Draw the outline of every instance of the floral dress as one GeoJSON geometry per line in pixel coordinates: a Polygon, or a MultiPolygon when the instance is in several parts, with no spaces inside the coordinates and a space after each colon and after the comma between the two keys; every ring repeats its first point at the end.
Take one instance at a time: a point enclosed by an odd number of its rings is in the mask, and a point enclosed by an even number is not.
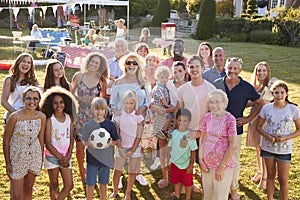
{"type": "MultiPolygon", "coordinates": [[[[79,106],[78,113],[75,117],[76,137],[76,141],[80,141],[81,139],[81,137],[82,129],[85,123],[90,120],[93,119],[91,111],[91,102],[86,103],[84,102],[78,101],[79,106]]],[[[91,88],[88,88],[84,82],[81,80],[84,78],[82,78],[78,85],[77,92],[78,97],[87,96],[93,96],[97,97],[101,94],[100,93],[101,88],[99,83],[95,86],[91,88]]]]}
{"type": "Polygon", "coordinates": [[[41,170],[42,164],[42,150],[38,136],[41,128],[41,119],[37,119],[35,120],[23,120],[17,121],[14,129],[10,144],[10,159],[13,171],[11,177],[16,180],[21,179],[30,172],[35,175],[39,175],[41,170]]]}

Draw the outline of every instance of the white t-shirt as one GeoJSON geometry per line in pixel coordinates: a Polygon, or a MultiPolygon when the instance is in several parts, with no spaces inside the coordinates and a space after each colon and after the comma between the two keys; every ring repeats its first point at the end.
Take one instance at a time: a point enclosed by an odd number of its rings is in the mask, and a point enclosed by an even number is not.
{"type": "MultiPolygon", "coordinates": [[[[265,131],[267,134],[279,136],[286,136],[292,134],[292,128],[294,121],[300,117],[300,113],[298,109],[295,105],[291,104],[288,104],[284,107],[280,109],[275,108],[273,105],[275,103],[270,103],[265,105],[264,105],[261,110],[259,116],[264,119],[265,119],[266,122],[265,131]]],[[[292,140],[288,140],[281,143],[273,143],[269,142],[266,138],[263,138],[261,148],[266,151],[271,153],[282,154],[288,154],[292,153],[292,140]]]]}
{"type": "Polygon", "coordinates": [[[215,88],[212,84],[205,80],[204,79],[200,86],[193,86],[190,82],[186,83],[179,87],[178,94],[178,99],[179,103],[183,103],[184,104],[184,108],[188,109],[191,113],[192,114],[189,129],[194,130],[199,130],[200,126],[201,123],[204,116],[209,110],[207,99],[207,96],[210,91],[215,90],[215,88]]]}

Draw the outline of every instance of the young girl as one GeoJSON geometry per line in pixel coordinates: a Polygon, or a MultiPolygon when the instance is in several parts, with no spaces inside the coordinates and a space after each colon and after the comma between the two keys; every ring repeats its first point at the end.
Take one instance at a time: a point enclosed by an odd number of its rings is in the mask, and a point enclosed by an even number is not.
{"type": "Polygon", "coordinates": [[[128,159],[128,180],[127,187],[125,195],[125,199],[127,200],[131,199],[131,191],[136,177],[140,170],[141,156],[141,149],[140,144],[141,136],[143,129],[143,125],[144,117],[140,114],[135,114],[138,107],[137,93],[133,90],[129,90],[125,92],[123,97],[122,102],[121,114],[114,117],[121,140],[121,144],[116,154],[113,177],[113,192],[110,196],[110,198],[115,198],[118,193],[118,186],[120,177],[126,160],[128,159]]]}
{"type": "Polygon", "coordinates": [[[65,76],[65,73],[64,68],[61,62],[55,59],[51,59],[53,60],[48,61],[46,68],[46,72],[44,86],[44,91],[45,91],[51,87],[54,86],[60,86],[66,89],[66,90],[70,90],[70,84],[67,80],[65,76]]]}
{"type": "Polygon", "coordinates": [[[119,146],[119,136],[116,129],[115,124],[106,118],[108,111],[108,106],[106,100],[103,98],[98,97],[92,100],[91,109],[94,118],[90,120],[84,125],[82,139],[83,143],[87,146],[86,153],[86,164],[87,168],[86,173],[86,185],[87,183],[86,192],[87,200],[93,200],[93,195],[94,187],[97,182],[97,175],[100,188],[100,199],[103,200],[107,199],[107,184],[109,183],[110,171],[114,161],[114,148],[113,146],[103,149],[98,149],[94,148],[90,142],[90,136],[93,131],[100,128],[104,128],[109,132],[112,139],[112,144],[119,146]]]}
{"type": "Polygon", "coordinates": [[[274,83],[270,89],[274,97],[274,101],[263,106],[258,117],[257,128],[258,133],[262,135],[263,137],[261,149],[261,156],[265,159],[267,170],[267,195],[269,200],[273,199],[276,173],[278,173],[278,179],[280,187],[280,191],[281,199],[286,200],[288,199],[288,177],[291,159],[292,147],[292,139],[300,135],[300,112],[296,105],[292,103],[288,100],[288,86],[282,81],[279,80],[274,83]],[[296,128],[294,132],[292,130],[294,122],[296,128]]]}
{"type": "Polygon", "coordinates": [[[181,183],[184,187],[185,185],[186,200],[190,200],[193,183],[193,167],[195,159],[196,153],[197,148],[198,150],[197,144],[195,139],[191,139],[187,138],[188,131],[188,127],[191,120],[191,112],[186,109],[179,109],[176,114],[177,128],[172,132],[172,136],[167,146],[171,148],[170,155],[170,159],[171,163],[170,170],[170,183],[174,184],[175,196],[175,200],[180,200],[180,191],[181,183]]]}
{"type": "Polygon", "coordinates": [[[70,92],[65,89],[57,86],[47,90],[43,95],[41,102],[41,106],[42,110],[46,115],[47,119],[45,135],[45,143],[46,147],[45,152],[44,166],[48,171],[49,178],[50,182],[49,186],[50,190],[50,200],[59,199],[63,199],[67,197],[73,188],[73,182],[71,162],[74,140],[73,127],[74,123],[73,116],[73,104],[76,112],[77,108],[77,102],[74,96],[70,92]],[[58,183],[58,177],[60,172],[64,183],[64,185],[62,190],[58,193],[59,186],[58,183]]]}
{"type": "Polygon", "coordinates": [[[32,189],[35,181],[35,177],[40,174],[43,159],[44,139],[44,134],[46,123],[46,117],[43,113],[39,111],[39,103],[41,96],[40,92],[37,87],[31,86],[22,92],[22,97],[24,104],[24,108],[12,113],[8,119],[3,138],[3,149],[6,167],[6,172],[10,180],[11,199],[32,199],[32,189]]]}
{"type": "Polygon", "coordinates": [[[136,53],[144,58],[149,54],[149,48],[147,44],[143,43],[139,43],[138,45],[137,43],[137,46],[135,50],[136,53]]]}
{"type": "Polygon", "coordinates": [[[24,103],[21,97],[23,91],[31,85],[38,86],[39,84],[35,74],[33,57],[27,53],[21,53],[17,58],[14,64],[9,71],[9,75],[4,79],[3,84],[1,100],[1,104],[6,110],[4,117],[4,125],[6,121],[11,113],[24,107],[24,103]]]}
{"type": "Polygon", "coordinates": [[[150,31],[149,29],[145,27],[146,28],[144,28],[141,30],[141,34],[139,39],[139,43],[144,43],[148,45],[150,44],[150,31]]]}
{"type": "Polygon", "coordinates": [[[161,60],[158,55],[154,53],[151,53],[147,55],[145,59],[146,61],[146,65],[144,69],[145,74],[148,79],[148,80],[151,84],[151,87],[154,88],[155,84],[155,80],[154,73],[157,68],[158,67],[161,60]]]}
{"type": "Polygon", "coordinates": [[[203,199],[210,199],[227,200],[232,179],[234,163],[233,159],[233,155],[236,145],[236,121],[233,115],[226,111],[228,100],[226,93],[219,89],[211,91],[208,95],[208,104],[211,111],[205,114],[200,127],[201,135],[199,143],[199,147],[200,167],[202,171],[202,179],[204,196],[203,199]]]}

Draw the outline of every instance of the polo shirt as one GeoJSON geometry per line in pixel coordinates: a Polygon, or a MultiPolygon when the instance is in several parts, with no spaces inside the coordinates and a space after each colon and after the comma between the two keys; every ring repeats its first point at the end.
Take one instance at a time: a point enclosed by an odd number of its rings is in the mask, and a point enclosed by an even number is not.
{"type": "MultiPolygon", "coordinates": [[[[240,77],[240,81],[238,85],[237,85],[229,91],[229,90],[226,83],[225,84],[226,75],[223,79],[224,87],[225,87],[225,91],[227,95],[229,100],[228,104],[227,109],[235,118],[238,118],[243,117],[243,113],[246,107],[248,101],[254,101],[259,100],[260,96],[251,84],[245,81],[240,77]]],[[[243,133],[243,126],[239,126],[241,127],[237,127],[237,134],[239,135],[243,133]]]]}
{"type": "Polygon", "coordinates": [[[216,67],[212,67],[212,68],[204,72],[202,75],[203,78],[212,84],[218,89],[220,89],[224,91],[225,91],[224,85],[223,82],[223,77],[227,76],[226,75],[225,71],[224,71],[220,73],[214,68],[216,67]]]}

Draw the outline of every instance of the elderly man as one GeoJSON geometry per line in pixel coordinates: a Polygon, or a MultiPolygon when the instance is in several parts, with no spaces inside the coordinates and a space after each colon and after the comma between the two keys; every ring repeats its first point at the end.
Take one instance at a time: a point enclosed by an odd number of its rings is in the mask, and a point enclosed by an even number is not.
{"type": "Polygon", "coordinates": [[[225,65],[225,69],[226,75],[223,80],[225,91],[228,97],[229,101],[227,109],[236,119],[237,125],[237,146],[236,150],[234,154],[234,165],[235,165],[233,177],[233,181],[231,187],[231,196],[233,200],[239,200],[240,198],[237,193],[237,190],[239,186],[238,181],[239,176],[240,172],[240,156],[241,142],[241,138],[243,131],[243,125],[249,122],[256,116],[257,116],[260,110],[264,103],[263,99],[259,95],[251,84],[243,80],[239,75],[242,70],[242,60],[238,58],[228,58],[225,65]],[[243,117],[243,113],[246,107],[248,101],[256,102],[254,103],[258,104],[248,117],[243,117]]]}
{"type": "Polygon", "coordinates": [[[213,84],[217,89],[222,89],[224,92],[225,90],[222,78],[226,75],[224,67],[225,63],[226,54],[224,52],[223,48],[219,47],[217,47],[213,50],[212,54],[213,62],[214,62],[214,66],[210,69],[204,72],[202,76],[203,76],[203,78],[213,84]]]}

